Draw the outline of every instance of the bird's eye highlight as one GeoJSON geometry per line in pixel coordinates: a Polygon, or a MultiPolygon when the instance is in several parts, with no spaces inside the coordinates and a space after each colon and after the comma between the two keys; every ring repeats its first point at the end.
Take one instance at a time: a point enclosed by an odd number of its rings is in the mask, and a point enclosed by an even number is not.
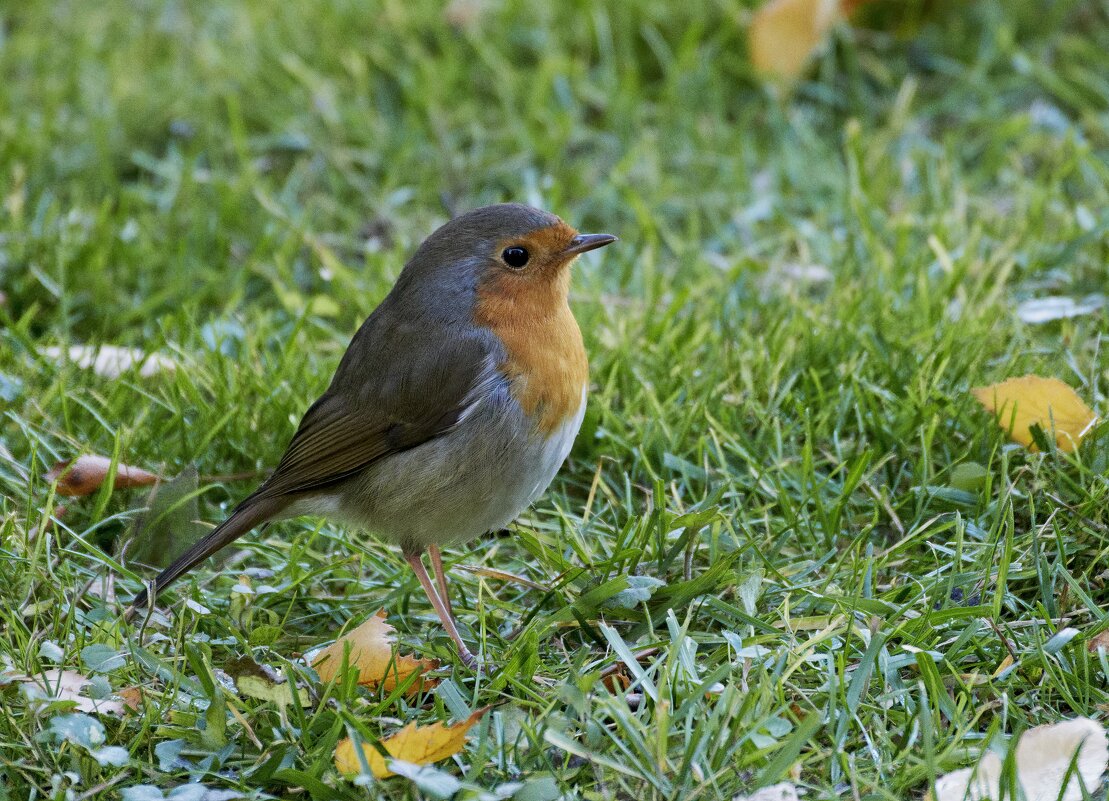
{"type": "Polygon", "coordinates": [[[505,249],[502,253],[502,258],[507,265],[515,269],[519,269],[525,266],[529,262],[530,255],[525,248],[518,246],[512,246],[505,249]]]}

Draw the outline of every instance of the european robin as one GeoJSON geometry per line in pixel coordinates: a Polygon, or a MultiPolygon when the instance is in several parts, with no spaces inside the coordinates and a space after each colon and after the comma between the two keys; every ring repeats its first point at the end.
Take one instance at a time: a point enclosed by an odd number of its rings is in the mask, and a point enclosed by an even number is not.
{"type": "Polygon", "coordinates": [[[522,205],[505,204],[482,207],[451,220],[426,239],[407,263],[391,291],[355,334],[325,393],[310,406],[274,472],[217,527],[163,571],[132,602],[129,615],[198,563],[260,524],[305,515],[320,516],[373,533],[399,546],[467,667],[477,663],[455,626],[439,546],[463,542],[488,531],[503,528],[543,493],[569,453],[585,412],[588,364],[580,331],[568,304],[569,265],[581,254],[617,241],[609,234],[581,234],[553,214],[522,205]],[[433,583],[421,559],[428,552],[437,583],[433,583]]]}

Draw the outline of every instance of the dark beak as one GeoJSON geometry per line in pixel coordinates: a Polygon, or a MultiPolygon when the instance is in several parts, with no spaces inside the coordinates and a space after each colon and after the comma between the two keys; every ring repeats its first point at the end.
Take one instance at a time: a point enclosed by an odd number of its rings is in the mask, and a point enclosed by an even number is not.
{"type": "Polygon", "coordinates": [[[607,245],[617,241],[617,237],[609,234],[579,234],[573,238],[564,253],[570,256],[575,256],[607,245]]]}

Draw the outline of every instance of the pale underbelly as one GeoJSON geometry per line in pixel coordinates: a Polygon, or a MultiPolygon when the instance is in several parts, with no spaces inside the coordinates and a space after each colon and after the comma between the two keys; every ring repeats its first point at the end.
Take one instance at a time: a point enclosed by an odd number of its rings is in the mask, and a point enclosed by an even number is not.
{"type": "Polygon", "coordinates": [[[316,515],[367,530],[411,552],[421,551],[429,545],[457,543],[506,526],[544,492],[568,455],[585,414],[585,390],[577,412],[549,436],[537,431],[508,393],[487,400],[452,432],[405,452],[390,455],[325,493],[298,501],[287,510],[290,515],[316,515]]]}

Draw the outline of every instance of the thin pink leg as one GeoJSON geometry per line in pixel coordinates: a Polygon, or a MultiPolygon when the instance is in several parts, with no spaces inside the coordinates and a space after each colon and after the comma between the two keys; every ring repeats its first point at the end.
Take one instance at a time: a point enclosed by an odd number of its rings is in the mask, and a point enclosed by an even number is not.
{"type": "Polygon", "coordinates": [[[446,605],[437,592],[422,562],[420,554],[407,554],[403,556],[412,568],[439,617],[444,628],[455,644],[461,660],[468,668],[476,668],[477,660],[460,637],[451,614],[446,605]]]}
{"type": "Polygon", "coordinates": [[[440,550],[438,546],[433,544],[428,547],[428,552],[430,556],[433,570],[438,587],[441,599],[443,601],[449,615],[453,616],[453,610],[449,595],[447,580],[445,574],[440,550]]]}

